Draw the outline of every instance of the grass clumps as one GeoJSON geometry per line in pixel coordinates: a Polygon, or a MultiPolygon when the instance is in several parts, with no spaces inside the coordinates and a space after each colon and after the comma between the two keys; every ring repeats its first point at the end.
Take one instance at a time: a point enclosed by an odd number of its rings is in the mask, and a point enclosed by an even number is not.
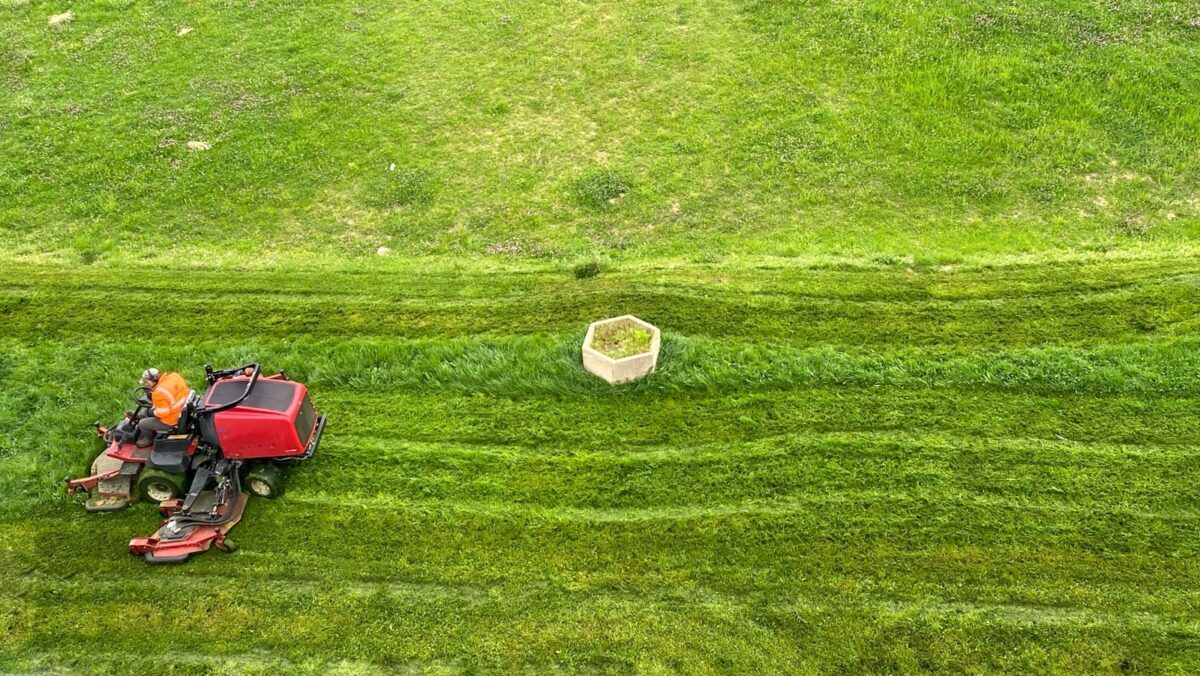
{"type": "Polygon", "coordinates": [[[426,206],[432,201],[432,190],[430,175],[424,170],[395,168],[388,171],[380,182],[376,185],[372,201],[378,208],[389,209],[411,206],[426,206]]]}
{"type": "Polygon", "coordinates": [[[651,333],[641,326],[630,320],[622,320],[598,326],[594,332],[591,347],[601,353],[613,359],[620,359],[649,351],[652,338],[651,333]]]}
{"type": "Polygon", "coordinates": [[[574,267],[573,272],[575,279],[580,280],[592,279],[599,275],[602,270],[599,263],[592,261],[593,262],[582,263],[574,267]]]}
{"type": "Polygon", "coordinates": [[[602,211],[611,209],[633,189],[632,181],[622,173],[614,170],[597,170],[588,173],[576,180],[573,186],[573,190],[576,201],[581,205],[593,210],[602,211]]]}

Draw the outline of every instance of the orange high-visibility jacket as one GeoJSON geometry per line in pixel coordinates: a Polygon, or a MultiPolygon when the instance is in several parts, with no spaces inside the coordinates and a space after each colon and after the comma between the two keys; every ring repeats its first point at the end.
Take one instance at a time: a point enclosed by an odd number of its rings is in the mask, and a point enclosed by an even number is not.
{"type": "Polygon", "coordinates": [[[169,372],[162,375],[152,392],[153,414],[163,423],[169,425],[175,425],[178,421],[181,412],[187,401],[189,390],[188,385],[182,376],[173,372],[169,372]]]}

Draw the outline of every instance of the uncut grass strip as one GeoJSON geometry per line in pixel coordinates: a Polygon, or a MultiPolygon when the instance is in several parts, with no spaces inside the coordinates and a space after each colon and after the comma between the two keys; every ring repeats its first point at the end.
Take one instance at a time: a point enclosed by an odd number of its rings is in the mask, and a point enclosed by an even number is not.
{"type": "Polygon", "coordinates": [[[625,388],[611,388],[584,372],[579,363],[578,337],[524,337],[501,339],[463,339],[447,341],[387,341],[378,339],[265,341],[232,344],[213,342],[190,344],[123,343],[45,344],[30,349],[9,344],[10,370],[16,387],[35,374],[52,374],[72,391],[89,389],[99,401],[121,399],[121,386],[109,374],[151,362],[185,363],[182,371],[196,381],[202,377],[196,362],[258,360],[286,370],[315,390],[351,387],[379,392],[466,391],[517,396],[546,395],[580,398],[618,397],[632,399],[674,393],[735,394],[758,390],[837,386],[903,389],[940,387],[948,389],[993,389],[1031,392],[1145,393],[1154,396],[1197,393],[1197,381],[1190,374],[1200,369],[1200,344],[1195,337],[1078,349],[1052,347],[991,352],[935,348],[915,348],[881,351],[824,346],[801,348],[676,336],[664,340],[662,368],[646,380],[625,388]]]}
{"type": "Polygon", "coordinates": [[[868,388],[814,388],[800,391],[740,394],[721,397],[650,397],[631,414],[631,399],[586,400],[563,405],[540,399],[512,399],[482,395],[396,396],[381,400],[364,393],[325,392],[323,400],[330,410],[347,412],[338,423],[339,433],[350,437],[383,433],[402,436],[412,441],[536,446],[553,445],[596,451],[617,445],[627,447],[744,441],[795,433],[858,433],[909,432],[985,438],[1021,438],[1159,446],[1167,449],[1200,445],[1200,423],[1190,414],[1200,402],[1190,397],[1140,397],[971,391],[921,390],[896,391],[868,388]]]}
{"type": "Polygon", "coordinates": [[[950,347],[907,348],[880,350],[826,346],[799,347],[676,335],[664,339],[660,370],[644,381],[624,388],[612,388],[583,371],[579,360],[580,333],[567,336],[484,338],[465,338],[446,340],[323,339],[263,340],[250,343],[215,341],[179,343],[131,342],[43,343],[31,349],[8,343],[12,372],[26,378],[36,373],[53,374],[73,388],[94,387],[117,399],[119,383],[104,375],[150,362],[179,363],[186,377],[201,379],[198,363],[255,360],[284,369],[316,390],[332,387],[368,388],[383,393],[394,391],[468,391],[517,396],[624,397],[634,394],[689,392],[723,393],[838,385],[854,387],[1004,389],[1038,392],[1143,392],[1160,395],[1200,392],[1194,373],[1200,369],[1200,341],[1194,337],[1147,340],[1088,348],[1041,347],[988,351],[950,347]]]}
{"type": "Polygon", "coordinates": [[[1194,457],[1197,451],[1187,446],[1163,447],[1141,444],[1122,444],[1091,441],[1046,440],[1020,436],[984,438],[958,437],[935,432],[925,433],[907,431],[790,433],[738,442],[694,442],[689,444],[613,446],[603,451],[581,451],[572,447],[490,444],[466,444],[453,441],[416,442],[381,429],[373,434],[351,439],[331,438],[328,448],[360,457],[414,461],[444,459],[451,462],[514,463],[528,459],[537,462],[566,462],[573,458],[596,464],[657,463],[702,463],[717,460],[748,460],[794,454],[801,450],[851,448],[886,452],[899,448],[920,455],[958,454],[972,449],[988,453],[1020,454],[1028,463],[1039,462],[1039,458],[1051,465],[1079,461],[1075,456],[1082,456],[1084,465],[1104,463],[1103,458],[1111,456],[1120,460],[1145,459],[1152,463],[1178,462],[1194,457]]]}
{"type": "MultiPolygon", "coordinates": [[[[719,392],[734,400],[753,390],[803,387],[834,390],[828,386],[845,382],[844,397],[857,397],[866,389],[926,388],[939,385],[967,389],[1006,389],[1033,392],[1147,392],[1143,400],[1150,403],[1166,394],[1189,393],[1196,380],[1189,377],[1195,358],[1194,339],[1160,344],[1112,347],[1086,352],[1053,349],[970,355],[914,350],[898,353],[845,352],[824,348],[775,351],[757,346],[733,345],[681,338],[667,342],[666,350],[679,359],[638,386],[614,390],[581,372],[570,341],[524,338],[505,341],[399,344],[381,341],[325,342],[298,341],[286,348],[277,343],[175,347],[138,343],[121,346],[108,343],[80,346],[49,344],[36,348],[11,348],[10,387],[0,394],[0,416],[11,417],[10,436],[45,410],[55,410],[59,420],[77,416],[80,426],[103,414],[96,404],[106,401],[116,416],[128,394],[111,373],[141,369],[145,363],[166,361],[193,364],[215,357],[229,362],[260,358],[285,368],[312,386],[318,398],[340,398],[351,388],[386,394],[387,399],[410,397],[420,392],[457,399],[456,390],[498,395],[556,395],[552,408],[572,406],[561,397],[583,398],[582,407],[598,405],[587,398],[621,398],[629,410],[656,405],[653,398],[668,394],[672,400],[719,392]],[[39,373],[56,381],[54,388],[32,383],[39,373]],[[708,362],[719,363],[710,374],[708,362]],[[330,385],[342,391],[326,392],[330,385]]],[[[201,378],[196,366],[184,370],[194,380],[201,378]]]]}
{"type": "Polygon", "coordinates": [[[546,393],[563,395],[612,396],[629,392],[669,392],[695,390],[734,392],[755,389],[782,389],[821,385],[988,388],[1036,391],[1188,393],[1200,391],[1191,373],[1200,371],[1200,342],[1194,338],[1166,339],[1084,349],[1051,347],[997,351],[925,348],[876,351],[825,346],[805,348],[707,339],[677,335],[664,340],[661,367],[650,379],[629,389],[613,390],[585,373],[578,364],[579,335],[567,337],[487,339],[406,342],[366,340],[326,342],[293,341],[286,348],[265,344],[258,350],[314,387],[348,385],[378,389],[468,390],[521,395],[546,393]]]}
{"type": "Polygon", "coordinates": [[[513,449],[457,452],[453,446],[437,445],[414,456],[406,447],[351,440],[330,445],[309,471],[297,471],[288,478],[294,495],[303,496],[309,492],[364,497],[388,495],[401,499],[475,499],[508,500],[525,505],[598,507],[705,504],[850,489],[966,491],[1008,500],[1043,499],[1081,509],[1088,508],[1190,516],[1200,507],[1200,497],[1188,481],[1200,462],[1192,449],[1167,454],[1116,448],[1100,453],[1059,442],[936,439],[914,440],[876,435],[830,436],[790,435],[746,443],[733,443],[669,454],[653,453],[574,452],[550,455],[513,449]]]}

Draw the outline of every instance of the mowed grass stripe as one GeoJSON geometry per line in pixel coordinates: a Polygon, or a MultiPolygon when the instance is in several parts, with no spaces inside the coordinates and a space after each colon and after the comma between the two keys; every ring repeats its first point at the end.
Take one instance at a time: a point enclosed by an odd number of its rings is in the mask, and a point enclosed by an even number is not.
{"type": "Polygon", "coordinates": [[[1153,335],[1186,335],[1195,329],[1200,297],[1191,284],[1174,287],[1078,298],[950,303],[946,301],[909,301],[894,303],[805,300],[774,302],[643,293],[628,290],[609,295],[524,297],[473,304],[454,302],[359,300],[341,302],[290,300],[251,296],[216,303],[184,290],[172,302],[172,311],[145,323],[145,306],[158,302],[157,296],[128,293],[3,294],[0,304],[7,316],[3,337],[57,339],[88,336],[128,339],[165,338],[187,335],[196,339],[307,336],[391,336],[401,338],[447,338],[473,335],[550,334],[581,329],[589,322],[618,313],[632,313],[668,329],[688,335],[839,345],[909,345],[1028,346],[1044,344],[1090,344],[1153,335]]]}
{"type": "Polygon", "coordinates": [[[377,668],[412,668],[437,653],[438,661],[488,668],[536,666],[546,653],[554,654],[556,670],[602,665],[633,664],[643,649],[653,649],[674,659],[688,659],[708,641],[719,641],[749,667],[790,662],[796,655],[794,645],[765,628],[737,627],[740,608],[717,609],[676,603],[656,604],[625,598],[543,596],[513,600],[495,599],[473,602],[414,594],[358,594],[333,591],[311,595],[293,591],[273,592],[268,588],[225,587],[175,600],[167,613],[142,602],[105,594],[79,597],[72,613],[59,614],[26,633],[5,638],[5,653],[38,660],[48,653],[71,664],[94,666],[77,658],[94,650],[142,646],[132,654],[161,656],[157,663],[173,664],[173,655],[207,654],[216,658],[247,653],[266,654],[291,662],[336,666],[340,659],[367,660],[377,668]],[[124,632],[115,631],[131,619],[140,620],[124,632]],[[254,631],[230,631],[231,626],[254,626],[254,631]],[[639,634],[642,649],[628,645],[639,634]],[[497,621],[503,628],[488,626],[497,621]]]}
{"type": "MultiPolygon", "coordinates": [[[[1191,634],[1200,634],[1200,621],[1177,613],[1111,608],[1067,607],[1033,603],[1005,603],[943,599],[927,596],[911,596],[864,592],[823,593],[819,598],[799,593],[786,595],[786,599],[775,600],[762,594],[740,595],[704,588],[650,591],[631,593],[607,587],[570,587],[542,582],[519,587],[456,585],[386,581],[332,581],[315,577],[228,578],[210,574],[195,574],[171,578],[121,579],[116,577],[82,574],[68,580],[31,575],[15,581],[12,591],[28,594],[56,593],[71,597],[90,591],[100,598],[138,598],[172,589],[194,591],[211,589],[224,583],[256,587],[268,596],[301,595],[319,596],[335,592],[351,597],[381,595],[418,602],[450,600],[468,607],[504,601],[511,606],[555,596],[595,601],[640,599],[652,604],[723,605],[808,611],[829,608],[889,610],[929,615],[974,613],[1003,623],[1065,625],[1093,623],[1115,626],[1168,628],[1191,634]]],[[[247,554],[256,559],[262,555],[247,554]]]]}
{"type": "MultiPolygon", "coordinates": [[[[583,597],[623,599],[640,598],[653,603],[726,604],[810,611],[825,607],[889,609],[899,611],[915,611],[926,615],[974,613],[1017,624],[1072,624],[1082,622],[1146,627],[1170,625],[1190,633],[1200,633],[1200,620],[1181,617],[1177,613],[1113,608],[1070,607],[1033,603],[1009,603],[939,599],[934,597],[844,590],[840,593],[824,593],[819,599],[796,593],[787,595],[787,601],[773,601],[764,594],[730,594],[707,588],[647,590],[635,594],[615,588],[583,586],[569,587],[543,582],[519,586],[452,584],[369,579],[334,580],[310,574],[265,576],[259,569],[252,574],[229,577],[206,573],[136,579],[123,576],[83,573],[66,580],[33,573],[14,580],[12,592],[74,594],[87,590],[99,595],[135,598],[169,589],[204,590],[225,583],[254,586],[271,594],[317,595],[337,591],[349,596],[384,595],[416,599],[450,599],[473,605],[502,598],[517,599],[565,594],[583,597]]],[[[255,562],[267,555],[247,551],[243,557],[255,562]]]]}
{"type": "Polygon", "coordinates": [[[761,594],[774,599],[809,593],[842,596],[876,592],[910,598],[934,597],[952,601],[1035,604],[1144,610],[1194,619],[1199,571],[1190,563],[1191,550],[1169,542],[1186,523],[1169,524],[1125,515],[1085,515],[1017,509],[979,504],[944,504],[863,496],[781,513],[696,513],[686,518],[605,520],[536,515],[522,509],[458,509],[446,506],[329,505],[293,501],[253,505],[234,535],[243,548],[228,557],[216,552],[189,563],[186,572],[158,572],[124,550],[129,538],[151,531],[156,521],[148,508],[119,518],[68,518],[63,511],[18,521],[9,533],[3,558],[7,568],[25,575],[59,576],[70,570],[143,579],[202,574],[228,575],[232,584],[254,587],[245,577],[297,578],[336,585],[349,580],[499,587],[560,586],[572,589],[619,589],[635,595],[701,587],[731,594],[761,594]]]}
{"type": "Polygon", "coordinates": [[[803,670],[838,666],[849,671],[883,665],[959,664],[960,654],[981,655],[970,663],[999,669],[1059,663],[1102,667],[1133,653],[1149,668],[1196,663],[1196,651],[1178,645],[1194,639],[1195,630],[1189,623],[1136,615],[1071,614],[1004,608],[927,604],[719,601],[689,602],[686,596],[659,601],[615,595],[550,594],[525,598],[467,601],[401,593],[291,592],[220,587],[177,599],[172,613],[161,613],[127,597],[77,596],[71,613],[58,614],[30,632],[6,638],[10,654],[21,655],[24,664],[98,666],[116,659],[111,647],[142,645],[132,659],[112,663],[121,670],[133,664],[168,664],[245,669],[286,667],[313,671],[368,662],[392,668],[455,670],[491,669],[545,671],[712,670],[706,657],[719,650],[724,668],[763,673],[783,664],[803,670]],[[253,625],[256,631],[229,633],[228,626],[253,625]],[[541,661],[547,653],[556,655],[553,665],[541,661]],[[323,618],[317,625],[304,620],[314,615],[323,618]]]}
{"type": "MultiPolygon", "coordinates": [[[[799,277],[782,288],[779,281],[754,275],[742,280],[732,271],[721,284],[702,280],[693,289],[638,279],[576,281],[562,278],[540,279],[510,286],[499,281],[489,294],[478,287],[486,281],[448,278],[443,282],[453,290],[414,295],[405,276],[367,283],[362,276],[303,277],[306,285],[282,295],[268,287],[218,295],[202,275],[193,280],[182,274],[170,289],[131,290],[116,282],[11,285],[0,293],[0,307],[9,315],[0,335],[16,339],[94,336],[129,339],[189,336],[194,339],[313,336],[457,337],[471,335],[550,334],[581,330],[590,320],[629,311],[681,334],[779,342],[849,345],[901,345],[1026,346],[1044,344],[1088,344],[1153,335],[1186,335],[1194,329],[1200,305],[1196,276],[1173,271],[1134,285],[1080,285],[1078,291],[1048,295],[1036,281],[1012,290],[1016,295],[980,298],[973,279],[962,283],[963,300],[950,300],[956,286],[955,275],[925,274],[923,298],[913,293],[905,271],[860,273],[880,291],[869,299],[823,292],[829,282],[813,271],[814,285],[799,277]],[[163,292],[172,295],[172,310],[145,323],[143,309],[163,292]],[[477,289],[455,296],[458,286],[477,289]]],[[[110,272],[125,281],[128,272],[110,272]]]]}
{"type": "Polygon", "coordinates": [[[1034,519],[1039,512],[1061,513],[1068,518],[1114,517],[1120,519],[1126,517],[1144,522],[1165,521],[1168,527],[1188,527],[1188,522],[1200,521],[1200,512],[1193,510],[1152,511],[1124,506],[1081,504],[1069,500],[1039,499],[1028,496],[990,496],[951,487],[941,487],[901,490],[889,488],[845,489],[825,487],[820,495],[799,492],[781,497],[753,498],[740,502],[722,503],[717,499],[707,503],[633,506],[578,506],[566,504],[545,505],[528,502],[511,502],[507,500],[445,499],[425,497],[414,498],[398,497],[388,493],[359,494],[336,491],[319,491],[291,497],[289,502],[302,504],[317,509],[324,507],[336,509],[340,507],[369,510],[438,510],[549,521],[609,523],[650,521],[665,522],[741,515],[771,517],[840,507],[857,508],[864,504],[871,506],[880,503],[901,507],[941,501],[948,506],[972,508],[994,508],[1003,512],[1019,511],[1030,512],[1034,519]]]}
{"type": "Polygon", "coordinates": [[[922,535],[910,541],[901,537],[866,538],[858,531],[830,539],[827,529],[803,530],[799,526],[822,515],[727,515],[697,520],[580,523],[487,515],[460,510],[408,510],[371,514],[361,509],[320,510],[308,505],[290,506],[292,515],[259,505],[237,529],[238,554],[201,557],[179,572],[145,572],[145,563],[123,551],[129,539],[154,523],[145,514],[89,524],[45,518],[18,523],[4,557],[6,566],[25,575],[61,575],[64,570],[87,571],[86,575],[147,579],[202,574],[226,576],[232,586],[253,588],[257,579],[298,579],[336,587],[348,581],[389,581],[439,587],[498,587],[497,591],[546,585],[583,591],[617,589],[633,594],[668,594],[677,589],[708,588],[726,593],[785,598],[803,593],[834,598],[875,593],[904,598],[938,598],[952,602],[1026,604],[1146,611],[1193,619],[1198,571],[1181,554],[1121,547],[1103,551],[1040,539],[948,543],[922,535]]]}
{"type": "MultiPolygon", "coordinates": [[[[786,392],[744,393],[722,397],[689,396],[605,398],[558,404],[547,398],[512,399],[481,394],[392,394],[384,398],[364,390],[323,391],[317,402],[330,415],[329,438],[368,439],[378,434],[420,442],[571,448],[581,451],[626,450],[642,447],[651,450],[666,445],[739,442],[788,434],[906,431],[986,438],[1025,438],[1160,446],[1170,448],[1200,445],[1200,423],[1192,413],[1199,402],[1193,397],[1104,396],[925,389],[896,391],[870,388],[817,388],[786,392]]],[[[99,449],[87,426],[97,415],[93,401],[81,397],[50,427],[49,412],[22,419],[5,440],[13,450],[27,450],[6,460],[7,467],[53,460],[61,471],[69,471],[99,449]]]]}
{"type": "Polygon", "coordinates": [[[999,300],[1061,295],[1088,295],[1122,290],[1196,282],[1199,258],[1162,251],[1149,258],[1116,257],[1095,259],[951,265],[875,264],[857,261],[799,264],[783,259],[756,259],[751,263],[713,264],[643,261],[627,261],[605,267],[596,278],[577,280],[566,266],[528,261],[508,266],[489,260],[423,258],[394,260],[387,263],[322,261],[318,269],[306,268],[301,262],[264,269],[213,270],[207,263],[185,267],[131,263],[113,266],[67,266],[2,259],[7,272],[0,289],[15,291],[126,291],[138,293],[176,293],[179,289],[202,288],[222,297],[245,295],[346,298],[358,296],[393,301],[409,299],[471,301],[526,295],[564,294],[568,295],[611,294],[623,288],[716,296],[748,294],[835,300],[897,302],[921,300],[999,300]]]}
{"type": "MultiPolygon", "coordinates": [[[[568,446],[543,445],[535,448],[523,445],[459,443],[454,441],[417,442],[383,432],[357,438],[331,438],[322,442],[321,449],[384,458],[434,461],[441,459],[452,465],[459,462],[569,462],[578,461],[617,465],[629,463],[682,464],[711,462],[715,460],[750,460],[773,457],[796,450],[817,451],[847,447],[878,453],[888,453],[894,449],[918,454],[958,453],[971,447],[983,453],[1020,456],[1031,462],[1079,462],[1079,456],[1110,456],[1122,460],[1144,457],[1157,462],[1173,462],[1195,456],[1192,446],[1162,446],[1038,439],[1022,437],[955,437],[947,434],[886,430],[877,432],[817,432],[791,433],[739,442],[698,442],[691,445],[616,445],[599,451],[581,450],[568,446]]],[[[1100,457],[1083,459],[1086,464],[1104,462],[1100,457]]]]}
{"type": "MultiPolygon", "coordinates": [[[[1135,552],[1102,554],[1016,545],[900,547],[885,541],[846,543],[801,539],[774,571],[767,570],[773,563],[736,575],[723,587],[696,584],[692,578],[715,574],[727,562],[700,559],[688,570],[673,567],[620,578],[627,568],[611,571],[593,566],[570,567],[560,545],[552,542],[542,554],[553,553],[554,558],[528,558],[523,574],[498,569],[496,560],[480,560],[488,574],[477,579],[465,575],[461,561],[447,567],[444,557],[425,567],[414,552],[425,551],[422,538],[380,560],[361,561],[332,546],[319,549],[245,546],[233,557],[199,557],[184,568],[158,567],[148,574],[142,560],[128,556],[97,556],[95,566],[64,578],[55,570],[27,566],[9,591],[74,588],[74,594],[127,596],[120,588],[203,585],[221,579],[230,588],[283,588],[302,595],[322,591],[403,593],[466,601],[521,596],[557,591],[580,596],[614,594],[643,598],[703,601],[705,597],[752,599],[770,603],[807,597],[833,603],[929,604],[1024,609],[1034,620],[1088,614],[1154,615],[1166,619],[1196,621],[1191,609],[1200,595],[1195,589],[1196,570],[1187,561],[1135,552]]],[[[120,536],[112,533],[81,533],[74,525],[63,534],[96,542],[120,536]]],[[[29,560],[13,546],[5,557],[12,566],[23,565],[29,560]]],[[[515,561],[509,547],[497,550],[506,563],[515,561]]],[[[13,541],[27,548],[31,537],[13,541]]],[[[23,525],[25,536],[39,532],[23,525]]],[[[467,558],[479,552],[463,552],[467,558]]]]}

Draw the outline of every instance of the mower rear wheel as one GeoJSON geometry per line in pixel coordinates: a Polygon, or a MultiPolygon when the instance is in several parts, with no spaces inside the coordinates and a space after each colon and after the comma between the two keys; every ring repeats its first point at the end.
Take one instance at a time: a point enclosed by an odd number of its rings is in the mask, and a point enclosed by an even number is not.
{"type": "Polygon", "coordinates": [[[269,464],[261,464],[252,467],[243,480],[244,489],[255,496],[271,499],[278,497],[284,492],[283,472],[277,466],[269,464]]]}
{"type": "Polygon", "coordinates": [[[180,497],[183,493],[183,476],[151,468],[143,468],[137,480],[137,491],[140,499],[148,502],[159,503],[180,497]]]}

